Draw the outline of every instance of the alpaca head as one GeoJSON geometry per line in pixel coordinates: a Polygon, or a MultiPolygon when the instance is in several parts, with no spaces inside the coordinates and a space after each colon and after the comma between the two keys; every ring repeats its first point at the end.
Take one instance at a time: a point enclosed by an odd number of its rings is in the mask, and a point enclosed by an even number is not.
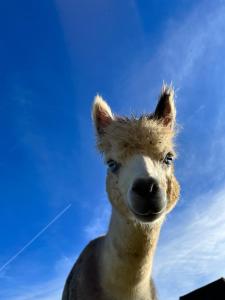
{"type": "Polygon", "coordinates": [[[175,157],[173,138],[175,134],[175,121],[176,113],[174,101],[174,92],[172,88],[164,85],[154,113],[137,118],[135,117],[127,118],[115,116],[106,102],[100,96],[96,96],[94,101],[92,114],[97,134],[97,144],[100,151],[103,155],[108,168],[107,175],[107,191],[113,207],[126,218],[142,222],[154,222],[164,217],[176,204],[179,194],[179,185],[174,175],[174,170],[173,161],[175,157]]]}

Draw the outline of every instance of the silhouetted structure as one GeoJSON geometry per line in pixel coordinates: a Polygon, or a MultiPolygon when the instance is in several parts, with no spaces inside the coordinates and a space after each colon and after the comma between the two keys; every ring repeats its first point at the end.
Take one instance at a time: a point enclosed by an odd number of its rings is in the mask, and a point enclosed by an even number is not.
{"type": "Polygon", "coordinates": [[[225,279],[223,278],[222,278],[218,280],[200,288],[188,294],[181,297],[180,296],[180,300],[225,300],[225,279]]]}

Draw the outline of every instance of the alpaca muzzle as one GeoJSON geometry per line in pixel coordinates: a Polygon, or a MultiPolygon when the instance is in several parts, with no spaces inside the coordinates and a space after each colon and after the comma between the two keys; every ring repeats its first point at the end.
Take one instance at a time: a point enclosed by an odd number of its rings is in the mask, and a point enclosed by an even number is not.
{"type": "Polygon", "coordinates": [[[160,187],[157,181],[152,177],[147,178],[140,178],[135,180],[129,193],[129,199],[128,203],[131,210],[139,220],[146,222],[150,222],[155,220],[160,217],[165,210],[166,206],[166,196],[164,191],[160,187]]]}

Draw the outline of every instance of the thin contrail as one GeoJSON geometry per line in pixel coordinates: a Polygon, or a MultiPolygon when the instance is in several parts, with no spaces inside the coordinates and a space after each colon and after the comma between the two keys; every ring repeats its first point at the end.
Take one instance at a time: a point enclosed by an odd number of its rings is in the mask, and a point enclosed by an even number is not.
{"type": "Polygon", "coordinates": [[[70,204],[65,208],[58,214],[39,232],[20,250],[8,260],[5,264],[0,267],[0,272],[13,261],[24,251],[42,234],[55,222],[70,208],[72,204],[70,204]]]}

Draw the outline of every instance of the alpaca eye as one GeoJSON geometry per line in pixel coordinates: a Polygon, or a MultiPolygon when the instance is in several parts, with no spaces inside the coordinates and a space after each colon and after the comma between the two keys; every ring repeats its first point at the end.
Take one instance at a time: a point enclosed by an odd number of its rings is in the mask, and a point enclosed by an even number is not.
{"type": "Polygon", "coordinates": [[[107,164],[111,172],[115,173],[116,172],[117,172],[120,167],[120,164],[113,160],[109,160],[108,162],[107,160],[107,164]]]}
{"type": "Polygon", "coordinates": [[[169,152],[169,154],[168,152],[163,161],[163,163],[164,163],[169,166],[170,165],[171,165],[174,159],[173,154],[169,152]]]}

